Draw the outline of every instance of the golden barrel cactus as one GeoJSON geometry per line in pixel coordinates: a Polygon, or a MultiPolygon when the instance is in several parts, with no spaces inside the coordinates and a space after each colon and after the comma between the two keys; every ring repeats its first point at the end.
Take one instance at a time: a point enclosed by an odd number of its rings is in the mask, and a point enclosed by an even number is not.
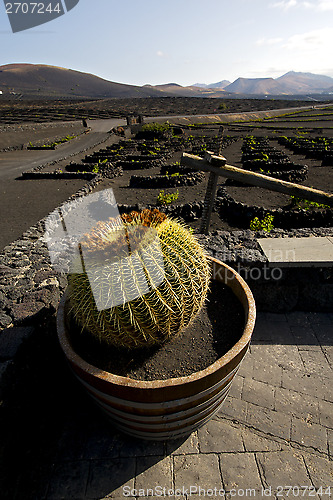
{"type": "Polygon", "coordinates": [[[101,222],[82,240],[81,249],[83,272],[70,274],[68,278],[70,308],[77,323],[91,335],[103,343],[119,347],[134,348],[159,344],[176,335],[189,324],[205,302],[210,280],[210,267],[202,249],[195,237],[185,226],[157,211],[145,210],[121,215],[121,223],[111,219],[107,222],[101,222]]]}

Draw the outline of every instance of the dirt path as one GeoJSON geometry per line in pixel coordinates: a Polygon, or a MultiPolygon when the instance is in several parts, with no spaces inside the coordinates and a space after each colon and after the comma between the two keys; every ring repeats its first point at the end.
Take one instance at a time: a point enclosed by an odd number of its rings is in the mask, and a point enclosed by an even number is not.
{"type": "MultiPolygon", "coordinates": [[[[23,180],[19,178],[14,178],[13,172],[8,178],[0,178],[0,251],[7,245],[22,235],[22,233],[68,199],[74,193],[86,184],[87,180],[52,180],[48,179],[30,180],[23,180]]],[[[100,138],[98,142],[100,142],[101,137],[108,139],[102,144],[94,145],[84,152],[79,152],[74,156],[59,161],[56,166],[52,166],[51,169],[60,168],[71,160],[76,161],[80,161],[86,154],[90,154],[94,151],[98,151],[104,144],[108,145],[120,139],[114,135],[106,134],[104,130],[110,123],[105,123],[101,124],[96,122],[96,128],[101,131],[93,133],[100,138]]],[[[7,155],[34,153],[33,151],[15,151],[10,153],[2,153],[7,155]]],[[[80,149],[84,146],[88,147],[90,143],[90,139],[80,145],[76,144],[74,149],[80,149]]],[[[19,171],[28,170],[25,165],[17,170],[19,171]]],[[[64,149],[62,149],[61,158],[63,155],[64,149]]],[[[36,153],[46,154],[40,151],[36,153]]],[[[55,153],[55,151],[50,151],[50,153],[55,153]]]]}
{"type": "Polygon", "coordinates": [[[55,150],[41,151],[26,150],[5,152],[0,152],[0,181],[13,180],[24,171],[32,169],[40,165],[46,165],[52,162],[68,158],[73,155],[81,152],[103,142],[108,139],[110,130],[114,127],[125,123],[124,120],[114,119],[109,120],[99,120],[89,121],[88,124],[91,129],[89,133],[82,135],[68,142],[58,146],[55,150]]]}

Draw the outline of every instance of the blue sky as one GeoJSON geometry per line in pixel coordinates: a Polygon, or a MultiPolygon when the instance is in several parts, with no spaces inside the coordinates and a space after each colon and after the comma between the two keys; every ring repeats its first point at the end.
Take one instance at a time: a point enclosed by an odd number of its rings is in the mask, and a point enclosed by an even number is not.
{"type": "Polygon", "coordinates": [[[291,70],[318,73],[333,77],[333,0],[99,0],[80,0],[77,6],[65,15],[36,28],[13,34],[6,14],[4,4],[0,2],[0,65],[18,62],[47,64],[64,67],[95,74],[109,80],[137,85],[175,82],[185,86],[198,82],[211,83],[226,79],[232,81],[240,76],[251,78],[271,76],[277,77],[291,70]]]}

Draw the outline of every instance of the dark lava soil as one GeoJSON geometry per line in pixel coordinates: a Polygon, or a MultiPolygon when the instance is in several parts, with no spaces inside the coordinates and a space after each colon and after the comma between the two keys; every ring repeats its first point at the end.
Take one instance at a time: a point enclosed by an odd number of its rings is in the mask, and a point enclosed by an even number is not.
{"type": "Polygon", "coordinates": [[[80,333],[78,328],[74,332],[72,339],[74,350],[84,359],[91,364],[111,373],[139,380],[160,380],[190,375],[192,373],[205,369],[226,353],[241,337],[245,322],[245,316],[242,306],[230,288],[221,283],[214,281],[211,285],[206,304],[192,322],[177,337],[173,338],[160,347],[133,351],[128,351],[115,348],[107,348],[89,340],[86,332],[80,333]]]}
{"type": "Polygon", "coordinates": [[[75,101],[62,100],[36,100],[8,101],[0,104],[0,123],[16,123],[36,121],[71,120],[84,118],[109,118],[124,117],[128,115],[137,114],[148,116],[185,115],[224,113],[233,113],[305,106],[309,106],[309,101],[280,99],[244,99],[180,97],[133,99],[128,98],[120,99],[79,100],[75,101]]]}

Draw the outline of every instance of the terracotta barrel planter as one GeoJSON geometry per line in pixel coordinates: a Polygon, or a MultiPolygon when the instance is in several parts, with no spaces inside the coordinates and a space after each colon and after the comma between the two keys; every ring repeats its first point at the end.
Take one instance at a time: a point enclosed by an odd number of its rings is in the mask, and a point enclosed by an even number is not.
{"type": "Polygon", "coordinates": [[[59,307],[57,321],[60,344],[76,376],[118,429],[126,433],[137,437],[154,440],[165,440],[187,435],[207,422],[220,408],[228,393],[233,378],[248,348],[255,323],[255,304],[251,291],[243,279],[230,267],[214,259],[210,258],[213,269],[213,279],[226,283],[242,303],[245,313],[245,326],[240,340],[223,356],[204,370],[194,373],[189,376],[165,380],[141,381],[115,375],[90,365],[73,351],[68,333],[65,312],[66,294],[62,299],[59,307]]]}

